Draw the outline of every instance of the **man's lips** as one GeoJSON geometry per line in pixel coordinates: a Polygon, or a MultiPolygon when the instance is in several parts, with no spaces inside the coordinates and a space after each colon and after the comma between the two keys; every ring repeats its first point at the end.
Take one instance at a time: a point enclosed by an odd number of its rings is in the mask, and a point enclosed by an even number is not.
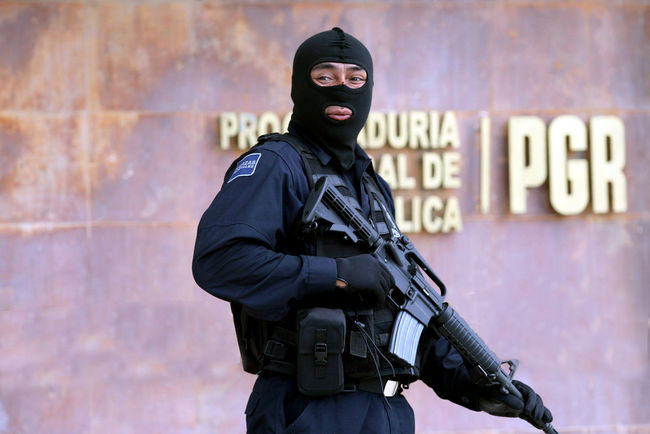
{"type": "Polygon", "coordinates": [[[328,106],[325,110],[325,114],[332,119],[336,120],[341,121],[348,119],[352,116],[352,110],[346,107],[338,106],[328,106]]]}

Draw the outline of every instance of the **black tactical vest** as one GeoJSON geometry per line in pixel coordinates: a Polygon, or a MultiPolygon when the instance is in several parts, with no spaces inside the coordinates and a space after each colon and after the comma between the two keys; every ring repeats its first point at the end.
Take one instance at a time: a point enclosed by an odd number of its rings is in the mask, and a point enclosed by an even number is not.
{"type": "MultiPolygon", "coordinates": [[[[343,360],[346,381],[353,383],[377,378],[394,379],[406,384],[418,379],[418,368],[409,367],[389,357],[387,349],[397,309],[387,303],[383,307],[376,309],[356,310],[344,309],[348,325],[343,360]]],[[[251,317],[240,304],[231,303],[244,371],[256,374],[263,370],[295,375],[296,359],[296,343],[295,308],[283,321],[271,323],[251,317]]],[[[322,177],[327,176],[343,195],[353,198],[359,209],[363,208],[339,173],[332,167],[324,166],[313,152],[298,137],[288,134],[270,134],[259,137],[259,143],[270,141],[280,141],[288,143],[298,152],[303,161],[303,167],[311,188],[322,177]]],[[[300,222],[296,222],[294,234],[297,239],[310,245],[317,256],[334,257],[346,257],[367,252],[339,235],[325,232],[305,233],[301,230],[300,222]]],[[[369,219],[383,237],[390,239],[389,208],[381,189],[370,175],[364,173],[362,183],[368,194],[371,214],[369,219]]],[[[315,307],[340,307],[332,296],[322,295],[300,301],[296,308],[315,307]]]]}

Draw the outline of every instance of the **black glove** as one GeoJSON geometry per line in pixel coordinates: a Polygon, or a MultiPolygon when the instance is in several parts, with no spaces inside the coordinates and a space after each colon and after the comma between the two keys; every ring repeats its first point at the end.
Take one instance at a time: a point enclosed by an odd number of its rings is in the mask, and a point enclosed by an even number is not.
{"type": "Polygon", "coordinates": [[[544,405],[541,397],[530,387],[524,383],[513,379],[513,383],[523,396],[523,400],[518,398],[511,394],[505,394],[500,391],[501,386],[491,386],[484,388],[481,392],[481,396],[479,402],[480,409],[492,415],[507,417],[520,417],[539,429],[543,429],[545,425],[553,420],[552,414],[544,405]]]}
{"type": "Polygon", "coordinates": [[[378,260],[369,254],[363,254],[344,258],[336,258],[337,272],[337,276],[338,280],[344,282],[343,286],[336,285],[343,293],[346,303],[351,304],[355,307],[361,307],[365,308],[381,306],[384,302],[386,297],[386,293],[394,286],[394,279],[386,267],[378,260]]]}

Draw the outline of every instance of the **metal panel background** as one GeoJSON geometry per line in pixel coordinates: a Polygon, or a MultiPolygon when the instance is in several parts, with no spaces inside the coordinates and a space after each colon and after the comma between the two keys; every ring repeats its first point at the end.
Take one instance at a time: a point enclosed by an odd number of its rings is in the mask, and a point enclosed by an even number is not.
{"type": "MultiPolygon", "coordinates": [[[[560,432],[650,432],[648,329],[650,306],[650,199],[648,175],[650,120],[650,4],[647,0],[513,1],[348,1],[344,2],[196,1],[55,2],[55,1],[0,2],[0,433],[69,432],[243,432],[243,409],[254,377],[241,373],[228,306],[201,291],[192,280],[190,266],[196,223],[221,184],[225,170],[239,152],[218,150],[218,116],[222,111],[289,112],[290,63],[296,46],[310,34],[339,25],[365,42],[374,55],[376,73],[373,111],[454,110],[461,131],[463,232],[444,235],[416,235],[413,240],[450,287],[450,300],[500,356],[521,359],[520,378],[533,384],[553,410],[560,432]],[[528,214],[516,217],[507,212],[506,121],[510,116],[534,113],[547,121],[561,114],[620,116],[626,126],[628,205],[626,214],[561,217],[549,209],[547,186],[530,191],[528,214]],[[482,112],[492,117],[492,209],[488,215],[478,213],[478,148],[476,130],[482,112]]],[[[528,430],[526,423],[470,412],[438,399],[431,391],[418,384],[405,393],[415,409],[418,432],[520,432],[528,430]]]]}

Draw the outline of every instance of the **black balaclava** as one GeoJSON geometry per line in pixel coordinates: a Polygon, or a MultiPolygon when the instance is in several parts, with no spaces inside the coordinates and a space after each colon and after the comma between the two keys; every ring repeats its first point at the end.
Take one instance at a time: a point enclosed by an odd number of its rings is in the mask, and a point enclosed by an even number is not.
{"type": "Polygon", "coordinates": [[[315,136],[336,158],[345,169],[351,167],[355,158],[356,139],[367,119],[371,105],[373,81],[373,67],[371,55],[365,46],[358,40],[337,27],[331,30],[319,33],[309,38],[300,45],[296,52],[293,64],[291,97],[294,103],[292,121],[315,136]],[[310,74],[312,67],[323,62],[352,63],[364,68],[367,73],[367,81],[361,88],[353,89],[342,84],[337,86],[321,87],[312,81],[310,74]],[[352,117],[342,121],[332,119],[325,115],[325,108],[331,105],[343,106],[352,110],[352,117]]]}

